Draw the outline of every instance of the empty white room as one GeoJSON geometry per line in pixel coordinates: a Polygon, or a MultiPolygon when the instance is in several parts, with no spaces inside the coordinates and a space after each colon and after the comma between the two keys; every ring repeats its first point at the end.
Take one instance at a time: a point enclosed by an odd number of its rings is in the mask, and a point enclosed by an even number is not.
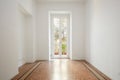
{"type": "Polygon", "coordinates": [[[0,0],[0,80],[120,80],[120,0],[0,0]]]}

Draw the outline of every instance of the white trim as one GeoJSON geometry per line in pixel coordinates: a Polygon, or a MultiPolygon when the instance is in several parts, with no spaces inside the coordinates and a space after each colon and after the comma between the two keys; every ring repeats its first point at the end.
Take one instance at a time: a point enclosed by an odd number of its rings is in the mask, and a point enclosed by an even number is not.
{"type": "Polygon", "coordinates": [[[72,12],[70,11],[49,11],[49,14],[70,14],[70,16],[72,12]]]}
{"type": "Polygon", "coordinates": [[[48,35],[49,39],[49,41],[48,39],[49,43],[49,49],[48,47],[49,51],[49,61],[51,58],[51,32],[50,19],[50,13],[49,11],[48,18],[48,23],[49,21],[48,25],[49,29],[48,27],[48,33],[49,37],[48,35]]]}
{"type": "Polygon", "coordinates": [[[72,59],[72,12],[70,12],[70,56],[69,54],[71,61],[72,59]]]}

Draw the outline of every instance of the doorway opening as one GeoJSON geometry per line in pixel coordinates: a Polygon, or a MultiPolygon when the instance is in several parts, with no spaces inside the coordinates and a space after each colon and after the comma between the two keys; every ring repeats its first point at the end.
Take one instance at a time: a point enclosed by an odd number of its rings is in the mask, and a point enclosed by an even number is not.
{"type": "Polygon", "coordinates": [[[70,12],[56,11],[51,11],[49,14],[49,59],[62,59],[66,58],[69,59],[71,55],[71,14],[70,12]]]}

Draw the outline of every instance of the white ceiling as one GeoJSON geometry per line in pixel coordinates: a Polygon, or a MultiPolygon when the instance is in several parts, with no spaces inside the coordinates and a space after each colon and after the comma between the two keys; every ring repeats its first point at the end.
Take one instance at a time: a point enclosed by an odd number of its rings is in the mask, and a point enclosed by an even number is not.
{"type": "Polygon", "coordinates": [[[39,2],[85,2],[87,0],[36,0],[39,2]]]}

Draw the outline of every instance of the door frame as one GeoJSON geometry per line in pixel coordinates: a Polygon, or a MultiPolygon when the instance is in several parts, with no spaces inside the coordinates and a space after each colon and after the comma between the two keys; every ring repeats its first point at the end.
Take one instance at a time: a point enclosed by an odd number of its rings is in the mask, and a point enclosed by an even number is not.
{"type": "MultiPolygon", "coordinates": [[[[69,47],[67,51],[68,51],[67,55],[68,53],[68,58],[71,59],[72,59],[72,12],[70,11],[49,11],[48,14],[48,19],[49,21],[48,20],[49,24],[48,28],[49,26],[48,30],[49,28],[48,32],[49,30],[48,36],[49,34],[49,41],[48,39],[49,43],[49,60],[53,59],[52,58],[52,46],[54,46],[50,43],[52,42],[51,39],[52,41],[51,35],[52,37],[51,33],[52,29],[51,31],[51,14],[69,14],[70,16],[70,24],[69,29],[69,33],[68,37],[69,35],[68,41],[68,45],[69,47]]],[[[64,58],[64,57],[63,56],[63,58],[64,58]]]]}

